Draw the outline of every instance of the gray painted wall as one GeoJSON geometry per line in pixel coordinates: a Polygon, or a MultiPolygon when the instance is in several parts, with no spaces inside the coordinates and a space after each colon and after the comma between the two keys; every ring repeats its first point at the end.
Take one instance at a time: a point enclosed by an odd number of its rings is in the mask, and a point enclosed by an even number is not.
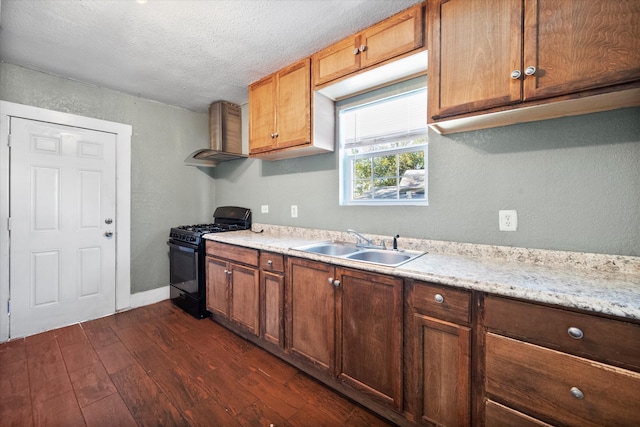
{"type": "Polygon", "coordinates": [[[252,159],[229,162],[217,167],[213,173],[216,183],[216,205],[244,205],[252,209],[254,222],[338,230],[353,228],[364,233],[407,236],[428,239],[550,249],[640,256],[640,107],[443,136],[430,131],[428,168],[429,207],[360,207],[338,206],[338,159],[335,153],[272,162],[252,159]],[[518,232],[499,232],[498,213],[499,209],[516,209],[518,213],[518,232]],[[290,218],[291,204],[298,204],[299,218],[290,218]],[[269,204],[269,214],[260,214],[261,204],[269,204]]]}
{"type": "Polygon", "coordinates": [[[131,280],[132,294],[168,285],[169,277],[168,251],[166,243],[170,227],[182,224],[210,221],[214,208],[214,182],[208,174],[197,168],[185,166],[182,161],[191,151],[208,146],[208,115],[193,112],[94,86],[38,72],[6,63],[0,63],[0,99],[17,103],[132,125],[131,215],[131,280]]]}
{"type": "MultiPolygon", "coordinates": [[[[337,230],[356,229],[364,233],[407,236],[441,240],[640,256],[640,109],[634,108],[447,136],[430,133],[429,160],[429,207],[339,207],[337,157],[335,153],[273,162],[250,159],[224,163],[212,170],[183,166],[183,160],[191,152],[208,144],[207,116],[201,114],[0,62],[0,99],[132,125],[132,293],[168,285],[167,233],[171,226],[208,221],[216,205],[237,205],[252,208],[255,222],[337,230]],[[510,233],[498,231],[498,209],[518,209],[519,231],[510,233]],[[299,205],[299,218],[289,217],[291,203],[299,205]],[[270,214],[260,214],[261,204],[269,204],[270,214]]],[[[243,110],[245,152],[247,118],[245,105],[243,110]]]]}

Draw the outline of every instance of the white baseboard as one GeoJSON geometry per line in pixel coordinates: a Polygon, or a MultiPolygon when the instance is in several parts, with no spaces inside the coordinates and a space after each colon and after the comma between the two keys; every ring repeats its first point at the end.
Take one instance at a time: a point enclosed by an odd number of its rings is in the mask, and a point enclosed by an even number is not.
{"type": "Polygon", "coordinates": [[[148,305],[156,303],[170,298],[170,286],[166,286],[142,292],[131,294],[131,309],[148,305]]]}

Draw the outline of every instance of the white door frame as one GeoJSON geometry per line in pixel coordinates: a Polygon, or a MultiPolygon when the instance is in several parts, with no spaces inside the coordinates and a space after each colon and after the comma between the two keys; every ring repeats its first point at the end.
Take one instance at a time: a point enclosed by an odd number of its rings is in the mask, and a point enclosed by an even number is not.
{"type": "Polygon", "coordinates": [[[9,253],[10,245],[8,229],[9,205],[9,125],[11,117],[16,117],[101,131],[116,134],[116,218],[117,230],[116,253],[116,312],[131,307],[130,264],[131,205],[130,201],[131,183],[131,142],[132,126],[24,105],[0,100],[0,342],[8,341],[9,331],[8,303],[9,297],[9,253]]]}

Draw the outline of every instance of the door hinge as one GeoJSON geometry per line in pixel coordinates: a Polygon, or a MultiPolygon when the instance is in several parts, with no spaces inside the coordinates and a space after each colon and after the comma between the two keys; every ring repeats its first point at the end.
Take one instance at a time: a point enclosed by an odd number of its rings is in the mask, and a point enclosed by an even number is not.
{"type": "Polygon", "coordinates": [[[7,220],[7,230],[10,231],[11,231],[11,217],[8,217],[7,220]]]}
{"type": "Polygon", "coordinates": [[[10,147],[11,147],[11,133],[8,134],[7,142],[7,146],[10,147]]]}
{"type": "Polygon", "coordinates": [[[10,303],[10,299],[8,299],[7,302],[7,315],[10,316],[11,314],[10,303]]]}

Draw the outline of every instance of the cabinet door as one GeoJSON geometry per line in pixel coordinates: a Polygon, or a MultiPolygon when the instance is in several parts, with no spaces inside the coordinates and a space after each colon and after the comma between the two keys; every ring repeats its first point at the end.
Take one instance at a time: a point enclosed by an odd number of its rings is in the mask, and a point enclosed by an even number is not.
{"type": "Polygon", "coordinates": [[[250,154],[258,153],[271,150],[275,145],[275,138],[272,136],[275,134],[276,78],[275,74],[263,79],[253,84],[249,88],[248,96],[249,108],[249,150],[250,154]]]}
{"type": "Polygon", "coordinates": [[[470,328],[461,326],[422,315],[414,314],[414,358],[416,370],[415,374],[418,380],[416,409],[417,413],[423,423],[431,425],[454,426],[470,425],[470,328]]]}
{"type": "Polygon", "coordinates": [[[228,319],[229,313],[228,280],[227,267],[227,262],[219,259],[207,256],[206,259],[206,292],[207,308],[214,316],[218,315],[228,319]]]}
{"type": "Polygon", "coordinates": [[[230,292],[230,320],[241,325],[255,335],[259,334],[259,269],[232,264],[230,264],[231,277],[230,292]]]}
{"type": "Polygon", "coordinates": [[[358,49],[360,38],[359,36],[352,36],[314,54],[313,57],[313,72],[314,84],[317,86],[348,74],[359,69],[360,65],[360,53],[358,49]]]}
{"type": "Polygon", "coordinates": [[[266,341],[281,347],[284,347],[284,325],[283,321],[284,287],[284,276],[281,274],[262,271],[261,284],[261,337],[266,341]]]}
{"type": "Polygon", "coordinates": [[[380,23],[369,28],[361,33],[362,34],[360,42],[364,49],[361,53],[360,64],[361,67],[366,67],[406,53],[423,46],[424,32],[422,14],[422,5],[419,5],[391,17],[380,23]]]}
{"type": "Polygon", "coordinates": [[[287,345],[292,355],[311,363],[323,370],[333,372],[335,365],[335,292],[334,287],[328,280],[335,278],[334,268],[330,265],[323,263],[291,258],[289,262],[287,309],[287,345]]]}
{"type": "Polygon", "coordinates": [[[521,70],[522,56],[522,5],[521,1],[505,0],[489,0],[479,1],[457,0],[444,1],[440,0],[429,0],[428,7],[430,18],[428,115],[430,120],[521,102],[521,79],[514,79],[510,77],[512,70],[521,70]]]}
{"type": "Polygon", "coordinates": [[[632,81],[640,78],[640,1],[590,0],[586,1],[525,0],[524,67],[532,66],[536,68],[535,74],[524,78],[524,99],[532,99],[559,95],[632,81]]]}
{"type": "Polygon", "coordinates": [[[338,287],[337,328],[336,334],[338,341],[338,362],[336,369],[338,378],[345,383],[363,392],[373,398],[395,409],[400,409],[402,401],[402,280],[392,277],[348,270],[339,269],[340,286],[338,287]]]}
{"type": "Polygon", "coordinates": [[[277,149],[310,143],[311,139],[311,71],[310,58],[306,58],[284,69],[278,73],[277,91],[276,144],[277,149]]]}

